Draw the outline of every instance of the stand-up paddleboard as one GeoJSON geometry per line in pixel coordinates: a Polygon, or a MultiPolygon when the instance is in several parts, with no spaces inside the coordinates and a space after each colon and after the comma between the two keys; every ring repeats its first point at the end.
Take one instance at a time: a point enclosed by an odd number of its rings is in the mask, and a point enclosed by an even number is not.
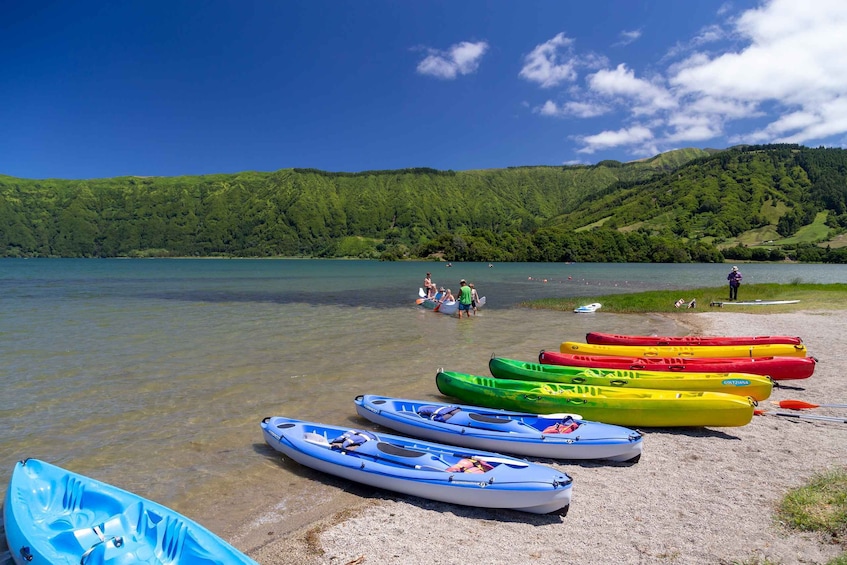
{"type": "Polygon", "coordinates": [[[737,306],[751,306],[774,305],[780,305],[795,304],[800,302],[800,300],[755,300],[753,301],[738,301],[716,302],[710,302],[710,306],[715,306],[719,307],[736,305],[737,306]]]}

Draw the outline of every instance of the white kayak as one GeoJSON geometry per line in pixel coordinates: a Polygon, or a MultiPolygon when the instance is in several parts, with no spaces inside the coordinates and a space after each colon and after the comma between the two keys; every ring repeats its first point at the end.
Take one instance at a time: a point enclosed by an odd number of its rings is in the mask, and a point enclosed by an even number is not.
{"type": "Polygon", "coordinates": [[[572,480],[566,473],[535,463],[486,451],[463,448],[386,434],[381,434],[283,417],[267,417],[261,423],[264,438],[269,445],[302,465],[356,482],[409,495],[448,503],[485,508],[510,509],[539,514],[556,513],[564,517],[571,502],[572,480]]]}
{"type": "Polygon", "coordinates": [[[636,462],[641,457],[643,440],[642,433],[620,426],[584,420],[577,414],[558,414],[540,415],[456,404],[368,395],[359,395],[354,400],[359,415],[377,424],[406,434],[439,442],[524,456],[570,460],[589,460],[598,459],[636,462]]]}
{"type": "Polygon", "coordinates": [[[756,306],[779,305],[797,304],[801,300],[754,300],[752,301],[734,301],[718,302],[716,301],[710,302],[710,306],[715,306],[719,307],[728,306],[756,306]]]}
{"type": "Polygon", "coordinates": [[[599,303],[593,303],[585,305],[575,308],[574,311],[576,313],[591,313],[595,312],[603,306],[599,303]]]}

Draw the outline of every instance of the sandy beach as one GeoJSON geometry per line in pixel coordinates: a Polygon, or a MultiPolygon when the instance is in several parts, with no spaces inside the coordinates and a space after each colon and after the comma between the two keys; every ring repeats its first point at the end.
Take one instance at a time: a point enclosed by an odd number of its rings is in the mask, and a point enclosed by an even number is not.
{"type": "MultiPolygon", "coordinates": [[[[334,490],[328,503],[310,513],[308,521],[282,537],[267,531],[264,543],[254,544],[248,555],[264,565],[313,564],[410,564],[521,563],[638,564],[823,563],[843,551],[815,534],[792,532],[775,521],[775,506],[788,489],[801,485],[817,472],[847,464],[847,424],[761,415],[742,428],[646,429],[642,459],[634,464],[540,461],[570,474],[574,478],[573,498],[569,514],[565,518],[455,506],[371,489],[332,479],[315,487],[334,490]]],[[[718,311],[676,316],[683,335],[799,335],[819,362],[814,375],[808,380],[781,381],[770,399],[759,407],[775,413],[778,400],[793,398],[821,404],[847,402],[847,339],[841,311],[813,311],[782,314],[746,314],[718,311]]],[[[805,414],[844,416],[843,410],[819,408],[805,414]]]]}

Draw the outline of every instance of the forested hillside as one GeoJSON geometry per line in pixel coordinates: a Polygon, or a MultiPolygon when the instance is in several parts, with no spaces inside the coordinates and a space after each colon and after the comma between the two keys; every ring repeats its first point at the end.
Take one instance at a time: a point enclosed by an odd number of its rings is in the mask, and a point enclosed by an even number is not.
{"type": "Polygon", "coordinates": [[[0,176],[0,255],[7,257],[237,256],[365,257],[387,259],[436,257],[454,261],[721,261],[726,257],[777,259],[811,249],[807,260],[840,260],[839,252],[801,241],[791,246],[777,245],[752,257],[757,246],[739,245],[743,234],[770,226],[776,237],[788,238],[815,222],[825,225],[824,239],[841,233],[847,223],[847,151],[796,146],[766,146],[711,152],[693,149],[670,152],[647,160],[628,163],[604,161],[592,166],[528,167],[457,172],[422,169],[337,173],[305,169],[178,177],[126,177],[78,181],[21,179],[0,176]]]}

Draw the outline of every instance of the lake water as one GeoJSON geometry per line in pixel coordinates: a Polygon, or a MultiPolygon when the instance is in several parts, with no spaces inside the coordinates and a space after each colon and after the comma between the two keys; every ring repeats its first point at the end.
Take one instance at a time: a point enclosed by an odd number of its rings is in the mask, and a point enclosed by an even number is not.
{"type": "MultiPolygon", "coordinates": [[[[562,340],[583,341],[586,331],[675,334],[685,331],[660,316],[567,313],[530,310],[516,306],[525,299],[723,285],[730,265],[563,264],[529,263],[465,264],[298,260],[9,260],[0,260],[0,482],[4,491],[15,461],[29,457],[40,458],[151,498],[194,518],[247,550],[259,543],[244,533],[263,528],[280,535],[297,524],[296,516],[325,502],[325,490],[349,488],[345,482],[324,480],[284,459],[265,445],[258,424],[264,416],[279,415],[359,427],[369,425],[357,417],[352,398],[367,393],[441,400],[433,379],[439,368],[486,375],[491,354],[533,361],[541,349],[557,349],[562,340]],[[427,270],[438,285],[457,289],[460,277],[473,282],[488,302],[476,318],[463,320],[419,309],[414,302],[427,270]]],[[[845,265],[741,265],[744,282],[845,282],[845,265]]]]}

